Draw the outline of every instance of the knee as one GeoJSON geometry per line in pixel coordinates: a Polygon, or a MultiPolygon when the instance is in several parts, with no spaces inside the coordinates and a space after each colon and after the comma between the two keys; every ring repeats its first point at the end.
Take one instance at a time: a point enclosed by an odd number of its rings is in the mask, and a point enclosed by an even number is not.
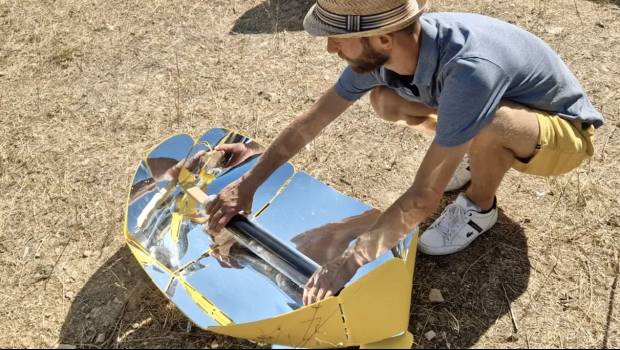
{"type": "Polygon", "coordinates": [[[385,120],[390,121],[395,121],[399,119],[398,117],[399,111],[396,103],[390,103],[394,93],[388,88],[379,86],[373,89],[370,94],[370,102],[373,108],[379,117],[385,120]]]}
{"type": "Polygon", "coordinates": [[[501,115],[506,112],[500,107],[491,121],[479,131],[473,139],[473,143],[472,146],[482,146],[487,147],[491,145],[501,143],[501,139],[505,125],[503,125],[502,119],[501,115]]]}
{"type": "Polygon", "coordinates": [[[495,144],[501,145],[505,137],[510,134],[512,129],[516,129],[513,123],[513,117],[515,109],[515,104],[507,101],[502,101],[491,121],[484,127],[480,131],[474,138],[474,144],[487,146],[495,144]]]}

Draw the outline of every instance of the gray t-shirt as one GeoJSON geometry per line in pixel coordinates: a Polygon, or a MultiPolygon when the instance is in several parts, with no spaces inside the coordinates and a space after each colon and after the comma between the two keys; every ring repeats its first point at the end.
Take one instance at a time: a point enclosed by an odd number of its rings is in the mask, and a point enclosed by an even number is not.
{"type": "Polygon", "coordinates": [[[347,67],[336,84],[337,94],[350,101],[354,101],[376,86],[387,86],[407,100],[419,102],[438,109],[438,122],[435,141],[442,146],[455,146],[465,143],[475,136],[493,117],[502,99],[510,100],[536,109],[553,113],[570,120],[578,119],[599,128],[603,123],[603,117],[591,104],[578,81],[561,59],[549,46],[536,36],[511,24],[481,15],[457,13],[432,13],[421,16],[421,42],[418,66],[413,77],[401,76],[382,67],[371,74],[357,74],[347,67]]]}

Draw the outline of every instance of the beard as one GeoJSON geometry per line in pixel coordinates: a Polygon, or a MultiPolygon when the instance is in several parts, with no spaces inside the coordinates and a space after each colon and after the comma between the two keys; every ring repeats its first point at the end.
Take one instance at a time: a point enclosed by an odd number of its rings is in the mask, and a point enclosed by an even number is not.
{"type": "Polygon", "coordinates": [[[361,38],[363,49],[361,57],[355,59],[351,59],[341,54],[339,54],[341,58],[345,59],[349,64],[354,72],[362,74],[370,73],[378,69],[385,64],[389,60],[390,56],[386,54],[377,51],[371,47],[368,38],[364,37],[361,38]]]}

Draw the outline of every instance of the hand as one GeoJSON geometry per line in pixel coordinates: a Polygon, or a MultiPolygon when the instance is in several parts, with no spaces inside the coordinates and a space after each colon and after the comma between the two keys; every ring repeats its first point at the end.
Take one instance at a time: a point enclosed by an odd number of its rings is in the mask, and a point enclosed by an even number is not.
{"type": "Polygon", "coordinates": [[[329,297],[338,293],[355,274],[358,269],[362,266],[349,249],[342,255],[332,260],[323,266],[314,273],[304,287],[303,298],[304,305],[308,305],[329,297]]]}
{"type": "Polygon", "coordinates": [[[201,157],[207,153],[205,150],[199,151],[190,158],[186,159],[183,159],[179,161],[173,166],[168,169],[163,173],[161,177],[166,180],[171,181],[176,181],[182,168],[186,168],[187,170],[192,171],[199,166],[201,161],[201,157]]]}
{"type": "Polygon", "coordinates": [[[207,206],[207,213],[209,216],[208,229],[211,234],[217,234],[221,231],[234,215],[240,214],[247,215],[251,214],[252,201],[256,188],[248,186],[241,178],[231,183],[222,190],[207,206]]]}
{"type": "Polygon", "coordinates": [[[215,148],[216,151],[222,151],[232,155],[231,159],[223,166],[228,167],[233,167],[241,163],[250,157],[263,151],[262,147],[253,141],[248,144],[240,143],[228,144],[224,144],[220,145],[215,148]]]}
{"type": "Polygon", "coordinates": [[[210,255],[217,260],[221,267],[226,268],[231,268],[240,269],[241,265],[231,252],[231,249],[237,244],[231,233],[227,230],[223,230],[221,233],[212,237],[213,243],[211,246],[211,251],[210,255]]]}

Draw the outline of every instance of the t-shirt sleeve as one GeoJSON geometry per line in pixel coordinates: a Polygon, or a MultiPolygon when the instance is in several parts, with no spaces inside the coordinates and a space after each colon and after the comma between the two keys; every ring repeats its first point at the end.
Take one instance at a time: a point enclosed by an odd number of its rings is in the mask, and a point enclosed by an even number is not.
{"type": "Polygon", "coordinates": [[[353,71],[350,66],[348,66],[342,73],[336,84],[336,91],[339,96],[349,101],[355,101],[362,97],[367,92],[377,86],[381,85],[376,76],[375,73],[361,74],[353,71]]]}
{"type": "Polygon", "coordinates": [[[469,141],[485,126],[492,120],[504,94],[507,90],[511,80],[501,67],[487,60],[476,58],[469,59],[460,59],[450,64],[444,73],[444,77],[441,82],[441,90],[438,102],[438,121],[435,142],[442,146],[449,147],[461,145],[469,141]]]}

